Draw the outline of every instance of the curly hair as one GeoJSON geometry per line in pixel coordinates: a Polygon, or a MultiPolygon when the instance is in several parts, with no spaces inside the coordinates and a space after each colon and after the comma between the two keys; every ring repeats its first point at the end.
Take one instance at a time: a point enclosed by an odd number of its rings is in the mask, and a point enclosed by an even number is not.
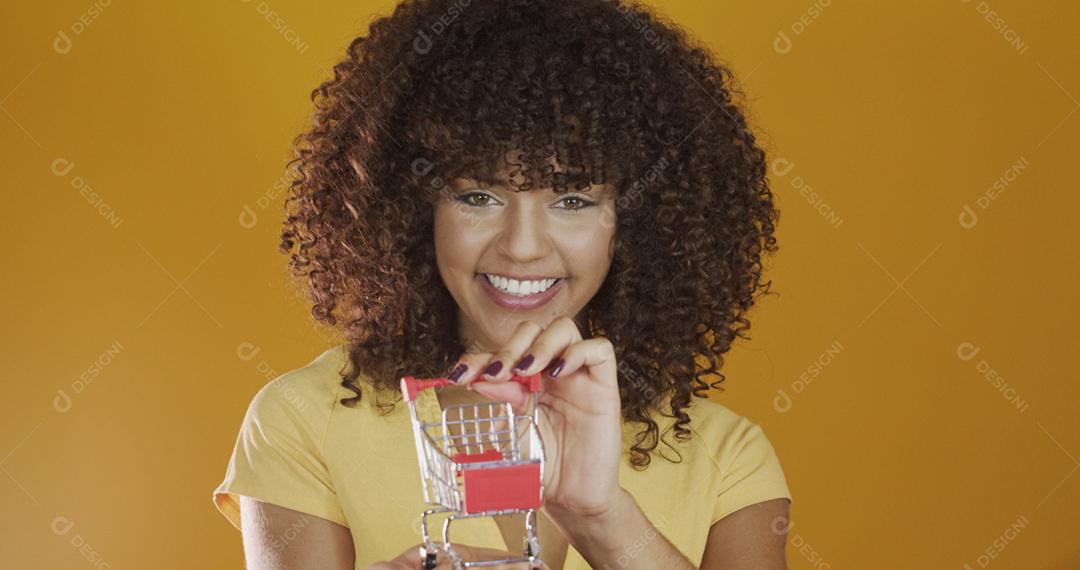
{"type": "Polygon", "coordinates": [[[778,250],[773,229],[778,216],[766,178],[766,158],[747,126],[734,74],[683,30],[639,5],[617,0],[403,0],[390,15],[373,19],[367,36],[355,37],[330,78],[312,91],[313,125],[293,140],[293,178],[287,193],[280,251],[290,255],[290,272],[306,279],[315,320],[343,330],[352,367],[342,371],[342,384],[357,394],[340,402],[350,408],[360,402],[362,370],[383,413],[394,405],[377,397],[382,388],[393,392],[401,375],[442,376],[465,350],[457,336],[457,306],[437,272],[433,239],[434,198],[460,175],[491,185],[501,157],[510,149],[522,149],[514,174],[516,191],[611,183],[616,191],[615,249],[610,272],[584,310],[589,335],[608,337],[616,351],[623,419],[643,426],[630,450],[632,466],[646,468],[661,436],[651,410],[673,419],[677,439],[690,440],[690,401],[723,384],[722,359],[736,337],[749,338],[747,314],[759,290],[768,293],[771,281],[762,283],[761,254],[778,250]],[[553,154],[566,168],[557,172],[545,162],[553,154]]]}

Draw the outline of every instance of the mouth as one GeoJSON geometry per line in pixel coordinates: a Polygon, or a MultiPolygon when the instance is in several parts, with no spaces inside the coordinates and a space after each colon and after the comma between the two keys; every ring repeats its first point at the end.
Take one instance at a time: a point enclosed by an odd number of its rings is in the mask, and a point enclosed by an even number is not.
{"type": "Polygon", "coordinates": [[[546,304],[561,290],[566,279],[561,277],[551,277],[531,276],[527,279],[515,279],[504,276],[484,273],[478,273],[476,277],[489,298],[496,304],[504,308],[518,311],[535,309],[546,304]]]}

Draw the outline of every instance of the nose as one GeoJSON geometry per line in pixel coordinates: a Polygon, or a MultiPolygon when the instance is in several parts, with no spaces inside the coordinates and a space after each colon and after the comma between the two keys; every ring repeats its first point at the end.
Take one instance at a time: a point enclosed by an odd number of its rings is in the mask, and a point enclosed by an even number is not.
{"type": "Polygon", "coordinates": [[[548,254],[550,247],[549,227],[541,206],[538,201],[520,199],[511,201],[507,214],[504,219],[504,225],[499,239],[498,248],[502,253],[517,263],[525,264],[544,257],[548,254]]]}

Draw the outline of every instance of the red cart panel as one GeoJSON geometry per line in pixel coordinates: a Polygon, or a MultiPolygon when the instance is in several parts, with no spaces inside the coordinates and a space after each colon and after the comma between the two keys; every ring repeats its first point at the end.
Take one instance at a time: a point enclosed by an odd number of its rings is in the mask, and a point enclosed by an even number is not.
{"type": "Polygon", "coordinates": [[[508,509],[523,509],[538,508],[542,505],[540,489],[540,465],[536,463],[483,469],[466,469],[463,474],[464,498],[464,512],[471,513],[508,509]]]}

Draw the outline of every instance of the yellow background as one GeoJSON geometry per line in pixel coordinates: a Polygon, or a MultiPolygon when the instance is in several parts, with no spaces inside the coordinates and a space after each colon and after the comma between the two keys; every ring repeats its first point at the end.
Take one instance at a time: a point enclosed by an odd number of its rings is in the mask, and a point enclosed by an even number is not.
{"type": "MultiPolygon", "coordinates": [[[[736,71],[751,100],[752,119],[771,158],[771,184],[781,206],[780,253],[768,266],[777,292],[753,311],[752,341],[738,345],[729,359],[727,391],[715,398],[762,425],[781,457],[795,500],[788,555],[792,568],[1080,568],[1080,436],[1073,351],[1077,345],[1076,161],[1080,140],[1080,52],[1075,42],[1079,8],[1075,2],[819,2],[656,1],[654,5],[707,42],[736,71]],[[974,228],[959,223],[965,204],[979,216],[974,228]],[[777,409],[781,390],[791,401],[777,409]]],[[[99,2],[4,3],[0,122],[5,185],[4,371],[0,447],[0,565],[9,568],[240,568],[241,537],[211,506],[210,492],[221,479],[245,408],[254,392],[277,374],[304,364],[336,340],[315,326],[277,248],[283,167],[290,139],[309,121],[309,93],[375,13],[388,13],[394,2],[99,2]],[[258,216],[253,228],[239,223],[246,205],[258,216]]]]}

